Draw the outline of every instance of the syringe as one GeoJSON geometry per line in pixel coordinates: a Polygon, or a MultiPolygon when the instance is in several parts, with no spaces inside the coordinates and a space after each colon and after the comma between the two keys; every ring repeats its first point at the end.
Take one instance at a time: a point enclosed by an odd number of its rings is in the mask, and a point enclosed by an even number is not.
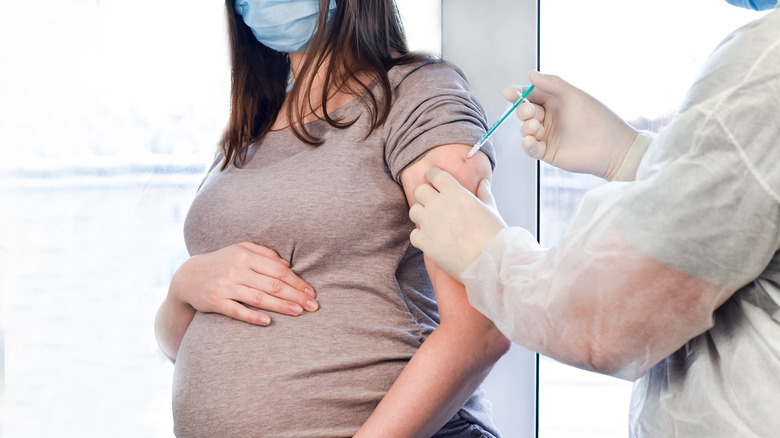
{"type": "Polygon", "coordinates": [[[467,158],[471,158],[485,143],[491,136],[494,132],[505,120],[523,101],[527,101],[526,97],[528,96],[535,86],[531,85],[520,97],[502,116],[488,131],[484,137],[480,141],[474,145],[467,155],[467,158]]]}

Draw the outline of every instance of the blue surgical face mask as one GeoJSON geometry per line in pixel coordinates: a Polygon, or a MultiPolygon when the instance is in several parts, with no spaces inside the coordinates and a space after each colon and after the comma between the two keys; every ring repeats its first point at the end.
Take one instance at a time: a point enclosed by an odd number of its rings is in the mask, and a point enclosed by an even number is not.
{"type": "Polygon", "coordinates": [[[766,10],[774,8],[777,6],[777,0],[725,0],[729,3],[733,5],[749,9],[758,10],[766,10]]]}
{"type": "MultiPolygon", "coordinates": [[[[266,46],[276,51],[290,53],[305,51],[307,46],[317,27],[319,8],[319,0],[236,0],[236,11],[243,17],[244,21],[251,29],[256,39],[266,46]]],[[[329,5],[328,18],[330,18],[336,7],[335,0],[331,0],[329,5]]]]}

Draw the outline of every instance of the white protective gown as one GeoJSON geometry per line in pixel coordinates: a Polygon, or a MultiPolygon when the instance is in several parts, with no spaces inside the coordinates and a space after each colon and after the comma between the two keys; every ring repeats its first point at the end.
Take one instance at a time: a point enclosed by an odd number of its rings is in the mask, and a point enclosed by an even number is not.
{"type": "Polygon", "coordinates": [[[638,168],[636,181],[608,183],[588,193],[559,244],[549,249],[540,248],[528,232],[516,228],[502,231],[484,246],[482,254],[462,275],[471,304],[493,320],[512,341],[566,363],[635,381],[631,404],[630,435],[636,437],[780,437],[780,184],[780,10],[776,10],[734,32],[713,52],[674,121],[652,141],[638,168]]]}

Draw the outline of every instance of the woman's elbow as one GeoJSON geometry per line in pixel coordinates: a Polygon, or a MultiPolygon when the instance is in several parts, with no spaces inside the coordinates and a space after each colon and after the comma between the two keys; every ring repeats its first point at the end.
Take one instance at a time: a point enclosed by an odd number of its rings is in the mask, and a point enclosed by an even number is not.
{"type": "Polygon", "coordinates": [[[508,352],[511,346],[511,341],[502,334],[494,325],[489,331],[487,336],[485,338],[485,346],[484,344],[485,351],[484,355],[486,359],[492,363],[495,363],[508,352]]]}
{"type": "Polygon", "coordinates": [[[453,348],[467,353],[468,356],[476,360],[480,367],[491,367],[507,353],[511,347],[511,343],[489,320],[476,324],[469,324],[462,321],[457,322],[453,321],[442,322],[436,330],[440,336],[451,340],[453,348]]]}

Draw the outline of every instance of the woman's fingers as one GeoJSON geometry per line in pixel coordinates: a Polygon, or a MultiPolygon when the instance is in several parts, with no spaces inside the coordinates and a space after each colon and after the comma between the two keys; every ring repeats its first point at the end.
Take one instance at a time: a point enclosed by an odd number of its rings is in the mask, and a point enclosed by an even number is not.
{"type": "Polygon", "coordinates": [[[248,242],[243,242],[206,254],[191,257],[177,270],[171,282],[170,294],[175,295],[178,300],[202,312],[216,312],[238,320],[258,325],[268,325],[271,319],[264,311],[296,316],[306,311],[313,312],[319,309],[313,288],[294,273],[290,267],[290,263],[280,258],[276,251],[248,242]]]}
{"type": "Polygon", "coordinates": [[[278,296],[254,287],[244,286],[237,286],[230,297],[222,300],[217,311],[232,318],[256,325],[265,326],[269,325],[271,321],[270,316],[256,309],[292,316],[300,316],[305,309],[311,312],[317,310],[318,305],[315,300],[300,292],[294,292],[298,298],[294,301],[283,297],[288,291],[289,287],[283,287],[279,289],[278,296]],[[296,301],[303,301],[304,305],[300,305],[296,301]]]}
{"type": "Polygon", "coordinates": [[[277,257],[267,257],[262,255],[254,254],[249,263],[249,268],[254,272],[258,274],[280,280],[291,287],[308,295],[313,298],[315,294],[314,288],[300,278],[290,269],[289,264],[282,263],[277,257]]]}
{"type": "Polygon", "coordinates": [[[250,242],[242,242],[237,245],[253,253],[270,259],[279,261],[288,266],[290,262],[282,258],[273,250],[269,248],[250,242]]]}
{"type": "Polygon", "coordinates": [[[230,300],[225,300],[222,304],[221,308],[219,312],[231,318],[256,325],[265,326],[269,325],[271,321],[270,317],[267,314],[251,309],[236,301],[230,300]]]}
{"type": "Polygon", "coordinates": [[[263,291],[248,287],[243,287],[237,290],[237,295],[232,299],[256,308],[277,313],[294,316],[298,316],[302,314],[304,310],[303,306],[289,300],[278,297],[263,291]]]}
{"type": "Polygon", "coordinates": [[[239,283],[257,292],[252,303],[246,303],[256,307],[285,314],[298,314],[302,312],[296,312],[298,307],[313,313],[320,306],[315,299],[315,293],[313,288],[299,277],[290,269],[289,264],[284,262],[273,250],[257,245],[247,243],[246,248],[250,248],[249,270],[243,278],[238,279],[239,283]],[[274,300],[267,300],[272,307],[260,306],[261,300],[266,296],[274,298],[274,300]],[[282,301],[288,303],[282,305],[282,301]]]}
{"type": "Polygon", "coordinates": [[[312,312],[316,311],[319,306],[316,300],[311,296],[302,291],[291,286],[286,282],[280,279],[264,275],[256,275],[253,271],[240,282],[251,291],[256,292],[255,296],[249,298],[253,298],[252,302],[247,302],[242,299],[238,300],[265,310],[275,311],[284,307],[285,308],[277,313],[293,314],[298,315],[302,310],[296,313],[295,310],[299,308],[312,312]],[[270,302],[277,307],[271,308],[258,304],[262,303],[263,295],[259,294],[263,294],[275,299],[270,302]],[[282,301],[287,303],[287,307],[283,306],[274,300],[282,301]]]}

